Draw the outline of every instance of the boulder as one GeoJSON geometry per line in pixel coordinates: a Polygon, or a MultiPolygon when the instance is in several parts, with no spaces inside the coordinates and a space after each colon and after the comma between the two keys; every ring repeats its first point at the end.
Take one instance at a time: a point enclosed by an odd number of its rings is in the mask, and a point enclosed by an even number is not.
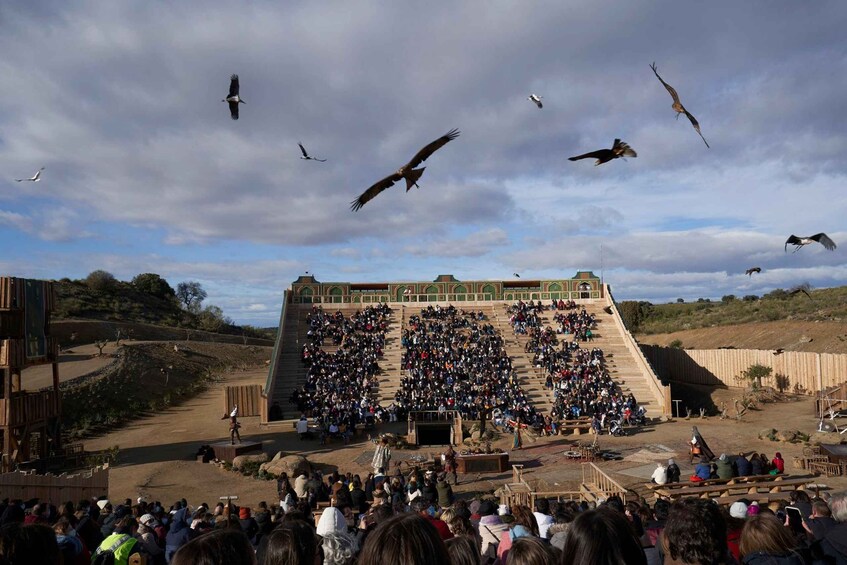
{"type": "Polygon", "coordinates": [[[792,442],[798,439],[799,432],[796,430],[781,430],[776,433],[776,439],[781,442],[792,442]]]}
{"type": "Polygon", "coordinates": [[[278,452],[272,460],[261,465],[260,470],[278,477],[285,472],[289,478],[293,478],[303,474],[308,474],[313,468],[306,458],[300,455],[286,455],[282,452],[278,452]]]}
{"type": "Polygon", "coordinates": [[[232,468],[236,470],[241,470],[245,463],[253,462],[264,463],[268,461],[268,456],[265,452],[260,454],[254,454],[240,455],[235,457],[232,462],[232,468]]]}
{"type": "Polygon", "coordinates": [[[760,431],[758,435],[758,439],[767,439],[772,440],[776,436],[777,430],[773,428],[769,428],[760,431]]]}
{"type": "Polygon", "coordinates": [[[847,439],[843,436],[836,432],[825,432],[815,431],[810,436],[809,443],[813,445],[826,444],[840,444],[843,440],[847,439]]]}

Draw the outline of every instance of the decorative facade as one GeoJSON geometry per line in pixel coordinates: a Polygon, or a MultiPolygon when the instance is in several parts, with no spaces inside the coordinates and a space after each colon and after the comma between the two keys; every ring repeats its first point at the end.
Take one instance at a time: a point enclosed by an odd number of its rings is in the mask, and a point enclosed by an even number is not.
{"type": "Polygon", "coordinates": [[[311,275],[300,276],[292,285],[288,294],[290,302],[294,304],[325,303],[350,304],[366,304],[384,302],[462,302],[536,300],[546,301],[555,300],[599,299],[604,297],[600,278],[590,271],[579,271],[571,278],[566,279],[532,280],[528,279],[465,281],[460,281],[452,275],[440,275],[431,281],[383,282],[369,283],[321,282],[311,275]]]}

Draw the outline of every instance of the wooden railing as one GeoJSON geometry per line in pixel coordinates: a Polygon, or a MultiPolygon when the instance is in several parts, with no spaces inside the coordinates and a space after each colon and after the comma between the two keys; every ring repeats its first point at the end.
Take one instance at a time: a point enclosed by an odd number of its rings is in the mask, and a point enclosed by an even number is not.
{"type": "MultiPolygon", "coordinates": [[[[364,305],[381,303],[396,304],[446,304],[484,305],[493,302],[512,302],[520,300],[541,300],[548,303],[551,298],[540,298],[542,294],[549,295],[548,291],[536,291],[506,291],[504,295],[508,294],[509,298],[497,299],[490,293],[464,293],[412,294],[402,296],[402,300],[398,300],[396,296],[385,293],[366,293],[343,296],[331,296],[303,295],[292,297],[292,302],[298,304],[341,304],[364,305]]],[[[554,292],[563,300],[572,300],[578,303],[592,303],[603,299],[602,291],[597,290],[589,291],[562,291],[554,292]],[[583,297],[587,293],[590,297],[583,297]]]]}
{"type": "Polygon", "coordinates": [[[0,399],[0,426],[15,426],[43,421],[53,417],[57,417],[59,413],[56,396],[52,390],[32,393],[26,392],[14,394],[11,399],[0,399]],[[6,409],[9,402],[11,403],[11,421],[6,421],[6,409]]]}
{"type": "Polygon", "coordinates": [[[626,489],[606,474],[593,463],[588,462],[582,464],[583,484],[592,486],[594,491],[602,492],[605,498],[615,495],[619,496],[624,502],[626,499],[626,489]]]}
{"type": "MultiPolygon", "coordinates": [[[[290,291],[285,290],[283,298],[279,323],[278,332],[270,360],[265,386],[261,393],[263,406],[260,412],[260,422],[265,425],[269,420],[268,416],[270,409],[270,405],[273,401],[273,395],[276,384],[282,351],[284,335],[285,320],[290,291]]],[[[300,313],[296,311],[295,315],[300,313]]]]}

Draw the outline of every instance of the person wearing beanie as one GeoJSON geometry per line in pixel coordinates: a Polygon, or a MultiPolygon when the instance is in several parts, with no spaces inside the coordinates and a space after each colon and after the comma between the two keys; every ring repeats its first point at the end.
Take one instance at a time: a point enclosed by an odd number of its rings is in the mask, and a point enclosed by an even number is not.
{"type": "Polygon", "coordinates": [[[678,483],[680,479],[680,470],[674,459],[671,457],[668,461],[668,465],[666,470],[667,474],[667,483],[678,483]]]}
{"type": "Polygon", "coordinates": [[[771,463],[772,463],[773,471],[772,469],[771,474],[784,474],[785,470],[785,462],[780,452],[776,452],[774,458],[771,463]]]}
{"type": "Polygon", "coordinates": [[[252,516],[250,508],[246,507],[239,507],[239,522],[241,529],[247,536],[253,546],[256,547],[258,542],[257,537],[256,537],[259,531],[259,527],[257,522],[252,516]]]}
{"type": "Polygon", "coordinates": [[[668,478],[667,469],[661,462],[657,462],[657,467],[654,471],[651,476],[651,482],[659,485],[663,485],[668,482],[668,478]]]}
{"type": "Polygon", "coordinates": [[[759,505],[757,501],[754,501],[748,506],[747,511],[747,516],[754,516],[759,514],[760,510],[759,505]]]}
{"type": "Polygon", "coordinates": [[[719,479],[726,480],[731,479],[733,476],[732,466],[726,454],[722,453],[716,463],[716,474],[719,479]]]}
{"type": "Polygon", "coordinates": [[[729,515],[734,518],[742,519],[746,518],[748,510],[748,506],[743,502],[737,501],[730,506],[729,515]]]}

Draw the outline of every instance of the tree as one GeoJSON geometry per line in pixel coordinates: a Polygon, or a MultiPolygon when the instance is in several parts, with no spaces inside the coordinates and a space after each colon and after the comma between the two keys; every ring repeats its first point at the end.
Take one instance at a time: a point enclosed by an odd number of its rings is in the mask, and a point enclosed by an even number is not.
{"type": "Polygon", "coordinates": [[[675,339],[669,343],[669,347],[671,348],[678,349],[682,349],[683,347],[683,342],[679,339],[675,339]]]}
{"type": "Polygon", "coordinates": [[[132,279],[132,284],[138,291],[164,299],[175,296],[175,292],[168,282],[157,274],[151,273],[146,273],[138,275],[132,279]]]}
{"type": "Polygon", "coordinates": [[[732,302],[736,300],[736,296],[732,294],[722,296],[721,301],[724,303],[728,303],[732,302]]]}
{"type": "Polygon", "coordinates": [[[232,324],[232,320],[224,315],[222,309],[214,305],[209,305],[200,312],[198,316],[198,323],[201,329],[212,332],[218,332],[223,326],[232,324]]]}
{"type": "Polygon", "coordinates": [[[759,364],[753,364],[744,371],[741,374],[737,379],[740,380],[745,380],[751,383],[751,388],[756,389],[761,388],[762,384],[762,379],[769,378],[773,370],[772,368],[759,364]]]}
{"type": "Polygon", "coordinates": [[[685,302],[683,298],[677,298],[676,302],[679,303],[683,303],[685,302]]]}
{"type": "Polygon", "coordinates": [[[642,312],[639,303],[635,301],[623,301],[617,304],[622,320],[627,328],[631,332],[636,332],[642,319],[642,312]]]}
{"type": "Polygon", "coordinates": [[[84,281],[87,286],[92,290],[102,292],[111,290],[115,285],[117,281],[115,277],[109,272],[102,270],[95,270],[88,275],[84,281]]]}
{"type": "Polygon", "coordinates": [[[207,293],[202,287],[201,283],[194,281],[186,281],[178,284],[176,292],[177,299],[184,305],[185,309],[191,312],[198,312],[203,301],[207,297],[207,293]]]}
{"type": "Polygon", "coordinates": [[[754,302],[758,300],[758,296],[756,295],[745,295],[742,300],[746,302],[754,302]]]}
{"type": "Polygon", "coordinates": [[[781,373],[776,373],[774,376],[776,387],[780,393],[783,393],[785,389],[789,388],[790,384],[790,380],[788,376],[781,373]]]}

